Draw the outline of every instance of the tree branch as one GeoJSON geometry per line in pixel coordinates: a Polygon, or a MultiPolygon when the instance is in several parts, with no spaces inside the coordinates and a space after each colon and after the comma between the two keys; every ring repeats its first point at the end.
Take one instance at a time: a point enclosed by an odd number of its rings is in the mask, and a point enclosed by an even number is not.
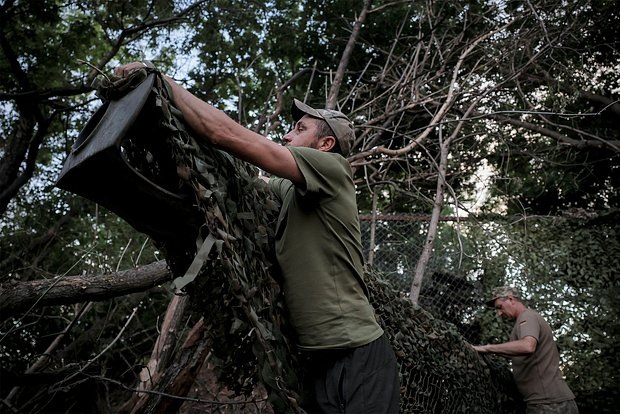
{"type": "Polygon", "coordinates": [[[48,280],[39,280],[14,284],[4,283],[0,287],[0,319],[3,320],[29,308],[54,305],[78,303],[88,301],[99,301],[132,293],[144,291],[171,280],[173,276],[164,261],[159,261],[144,266],[115,273],[92,276],[76,276],[60,277],[48,280]]]}
{"type": "Polygon", "coordinates": [[[371,0],[364,0],[363,7],[359,17],[356,20],[353,29],[339,63],[334,80],[331,86],[326,105],[327,110],[336,108],[338,94],[343,80],[345,72],[354,49],[361,30],[361,27],[366,18],[370,6],[371,0]]]}

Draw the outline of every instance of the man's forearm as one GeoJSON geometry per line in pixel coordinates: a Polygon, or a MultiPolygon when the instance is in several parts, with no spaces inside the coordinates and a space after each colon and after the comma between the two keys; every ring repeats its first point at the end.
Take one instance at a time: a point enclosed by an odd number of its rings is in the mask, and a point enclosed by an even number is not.
{"type": "Polygon", "coordinates": [[[173,104],[182,112],[185,121],[201,139],[219,147],[227,152],[264,170],[275,175],[289,179],[298,185],[305,182],[303,177],[291,153],[286,149],[263,136],[237,123],[222,111],[201,100],[169,77],[163,76],[171,87],[173,104]]]}
{"type": "Polygon", "coordinates": [[[499,355],[504,357],[525,356],[532,354],[535,351],[537,343],[536,339],[528,336],[519,340],[504,343],[473,346],[476,351],[480,353],[490,353],[499,355]]]}
{"type": "Polygon", "coordinates": [[[175,106],[180,110],[183,115],[184,120],[194,131],[201,138],[213,144],[218,145],[228,137],[236,137],[243,136],[250,131],[238,124],[222,111],[203,101],[188,91],[167,75],[163,76],[170,86],[172,91],[172,99],[175,106]]]}

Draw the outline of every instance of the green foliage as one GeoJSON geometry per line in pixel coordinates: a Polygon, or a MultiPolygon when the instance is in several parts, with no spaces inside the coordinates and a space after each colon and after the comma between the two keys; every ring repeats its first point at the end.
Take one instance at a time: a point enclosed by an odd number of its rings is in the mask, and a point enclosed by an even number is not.
{"type": "Polygon", "coordinates": [[[184,37],[183,48],[200,56],[201,62],[192,69],[190,75],[194,82],[194,91],[204,99],[211,101],[216,105],[227,104],[230,115],[244,124],[252,124],[260,113],[270,113],[275,107],[275,101],[264,101],[295,72],[300,68],[301,55],[303,51],[296,42],[306,28],[300,15],[302,7],[296,2],[279,0],[265,3],[228,0],[210,3],[203,8],[199,17],[188,29],[184,37]]]}
{"type": "MultiPolygon", "coordinates": [[[[436,318],[451,322],[456,330],[470,343],[478,344],[507,342],[514,322],[498,318],[492,309],[485,307],[484,301],[493,287],[510,284],[521,289],[527,299],[526,304],[541,313],[551,325],[561,352],[562,370],[582,409],[605,413],[612,412],[615,402],[612,390],[618,386],[618,365],[616,361],[619,313],[617,284],[620,255],[617,211],[595,216],[574,209],[571,217],[520,217],[486,216],[470,217],[458,223],[450,222],[442,223],[437,237],[435,258],[429,265],[423,282],[419,304],[436,318]]],[[[392,285],[407,292],[411,283],[411,268],[407,261],[417,257],[424,243],[423,237],[417,237],[425,222],[389,220],[377,222],[375,266],[392,285]]],[[[484,360],[491,364],[507,364],[502,357],[489,357],[484,360]]]]}
{"type": "MultiPolygon", "coordinates": [[[[495,285],[511,284],[520,288],[527,299],[526,304],[544,315],[554,331],[561,351],[563,373],[582,407],[589,407],[597,412],[609,412],[609,401],[599,399],[620,383],[617,373],[619,368],[616,356],[619,330],[617,321],[620,316],[617,283],[620,266],[620,244],[618,234],[618,213],[613,213],[592,219],[585,218],[528,220],[525,225],[520,224],[507,227],[509,242],[505,247],[515,265],[511,271],[507,268],[500,280],[484,280],[489,289],[495,285]]],[[[492,311],[482,312],[478,317],[483,330],[481,343],[504,341],[511,328],[498,326],[491,316],[492,311]]]]}
{"type": "MultiPolygon", "coordinates": [[[[441,120],[443,140],[451,134],[470,103],[483,97],[451,145],[447,182],[452,199],[466,209],[478,195],[477,174],[491,174],[482,211],[492,214],[501,212],[519,223],[512,227],[494,215],[469,226],[440,228],[436,252],[427,272],[427,289],[447,288],[432,277],[447,274],[481,285],[470,287],[476,293],[510,281],[529,288],[536,308],[549,314],[558,333],[571,387],[598,412],[610,406],[608,387],[618,387],[613,356],[617,351],[617,309],[618,229],[606,211],[618,209],[618,109],[611,104],[618,99],[618,9],[614,1],[572,2],[407,2],[373,1],[345,74],[337,105],[355,120],[360,140],[354,152],[380,147],[398,149],[411,143],[439,111],[464,47],[513,18],[516,23],[484,41],[463,60],[452,105],[441,120]],[[524,222],[522,215],[557,215],[572,220],[524,222]]],[[[322,106],[362,2],[349,0],[252,2],[227,0],[200,3],[180,20],[177,13],[194,2],[148,1],[6,1],[1,4],[0,113],[0,196],[22,172],[28,172],[28,157],[36,160],[31,181],[13,197],[0,225],[0,277],[3,284],[67,274],[99,273],[146,263],[162,253],[118,218],[96,206],[52,189],[52,184],[73,141],[92,111],[91,72],[78,58],[105,69],[130,60],[148,58],[244,124],[279,139],[290,126],[287,110],[293,95],[322,106]],[[274,99],[278,87],[283,87],[281,100],[274,99]],[[9,163],[16,175],[4,175],[9,163]],[[281,117],[262,122],[279,110],[281,117]]],[[[371,212],[371,192],[379,191],[379,212],[429,214],[436,189],[440,131],[433,129],[426,140],[409,153],[396,157],[373,153],[355,164],[360,211],[371,212]]],[[[13,329],[3,325],[2,362],[24,368],[78,312],[71,306],[29,314],[13,329]]],[[[169,294],[160,292],[141,304],[140,323],[131,327],[141,345],[127,346],[101,364],[112,377],[123,371],[128,385],[140,367],[130,365],[144,358],[156,333],[151,330],[169,294]]],[[[100,304],[73,333],[70,341],[82,336],[109,339],[137,298],[120,299],[100,304]]],[[[420,223],[398,242],[396,231],[379,249],[376,261],[383,266],[413,245],[421,247],[427,226],[420,223]]],[[[489,311],[476,314],[485,340],[501,341],[507,332],[489,311]]],[[[420,249],[390,269],[404,278],[414,268],[420,249]]],[[[103,349],[105,340],[74,343],[94,345],[93,352],[103,349]]],[[[85,356],[77,351],[69,360],[85,356]]],[[[247,353],[246,368],[253,357],[247,353]]]]}
{"type": "Polygon", "coordinates": [[[619,368],[615,355],[616,339],[620,333],[617,322],[620,315],[617,297],[618,270],[620,266],[620,244],[618,234],[618,213],[591,220],[560,220],[547,226],[539,225],[533,226],[522,237],[523,247],[531,253],[522,258],[524,275],[528,281],[526,287],[533,306],[542,309],[553,318],[567,367],[565,371],[569,382],[586,393],[620,384],[617,372],[619,368]],[[586,368],[591,375],[587,379],[577,373],[586,368]],[[563,238],[558,239],[557,234],[564,234],[563,238]],[[572,321],[567,327],[564,321],[572,321]],[[589,315],[598,315],[594,319],[589,315]]]}

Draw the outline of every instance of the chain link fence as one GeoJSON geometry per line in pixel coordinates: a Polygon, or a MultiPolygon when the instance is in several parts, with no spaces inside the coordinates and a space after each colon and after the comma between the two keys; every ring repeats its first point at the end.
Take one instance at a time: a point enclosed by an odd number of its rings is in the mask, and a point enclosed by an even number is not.
{"type": "MultiPolygon", "coordinates": [[[[403,389],[401,396],[401,413],[446,413],[469,412],[512,414],[521,413],[523,408],[521,398],[516,390],[506,361],[493,358],[479,358],[467,343],[480,343],[481,328],[479,316],[483,308],[483,287],[479,280],[479,262],[463,256],[463,234],[472,235],[472,229],[479,228],[479,223],[457,224],[455,219],[443,218],[437,235],[434,252],[425,270],[418,298],[419,308],[401,303],[402,308],[394,310],[397,300],[388,301],[392,315],[382,319],[393,346],[400,358],[400,370],[403,389]]],[[[360,219],[363,249],[369,270],[378,273],[391,288],[400,292],[404,303],[409,301],[416,265],[426,241],[429,220],[428,216],[396,215],[375,217],[362,215],[360,219]]],[[[378,306],[378,313],[385,311],[384,307],[378,306]]],[[[476,249],[477,246],[468,245],[467,249],[476,249]]]]}
{"type": "MultiPolygon", "coordinates": [[[[540,313],[552,327],[560,355],[560,366],[583,412],[609,413],[617,411],[617,380],[614,376],[616,368],[618,298],[617,277],[620,261],[618,238],[618,211],[612,211],[590,216],[570,212],[557,216],[509,216],[489,215],[464,218],[442,218],[434,242],[433,253],[424,273],[417,303],[437,320],[455,327],[461,339],[454,341],[454,350],[459,342],[480,343],[499,343],[507,340],[514,321],[502,320],[484,305],[484,300],[494,286],[509,284],[520,289],[526,304],[540,313]]],[[[363,250],[369,269],[380,272],[383,278],[404,297],[409,297],[416,266],[426,242],[430,217],[410,215],[362,216],[361,223],[363,250]]],[[[421,372],[431,372],[433,367],[447,363],[430,356],[431,365],[425,367],[414,377],[418,384],[433,383],[419,386],[425,390],[442,388],[444,384],[421,372]]],[[[516,396],[496,412],[520,412],[522,405],[516,396]]],[[[492,364],[507,364],[503,358],[491,356],[483,359],[491,371],[496,368],[492,364]]],[[[414,390],[413,401],[423,401],[424,395],[414,390]]],[[[425,408],[419,410],[415,407],[414,412],[434,412],[425,408]]]]}
{"type": "MultiPolygon", "coordinates": [[[[459,246],[459,234],[463,231],[462,224],[454,225],[456,219],[445,218],[435,243],[435,251],[428,264],[422,283],[418,304],[436,318],[453,324],[461,335],[468,341],[475,342],[479,339],[480,328],[474,318],[475,313],[483,306],[483,289],[474,268],[462,269],[463,261],[458,259],[460,254],[453,248],[459,246]]],[[[418,259],[425,243],[428,227],[428,216],[400,215],[378,216],[374,222],[371,215],[360,215],[363,249],[367,263],[372,269],[381,273],[394,289],[409,295],[411,291],[414,273],[418,259]]]]}

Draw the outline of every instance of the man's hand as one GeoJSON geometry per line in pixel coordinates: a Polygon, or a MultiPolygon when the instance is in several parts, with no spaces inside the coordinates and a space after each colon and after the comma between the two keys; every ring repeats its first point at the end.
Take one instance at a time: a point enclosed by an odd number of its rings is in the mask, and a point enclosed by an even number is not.
{"type": "MultiPolygon", "coordinates": [[[[172,103],[182,112],[184,121],[189,125],[194,132],[197,139],[202,140],[216,146],[230,154],[276,176],[288,179],[297,185],[305,185],[305,180],[292,154],[288,149],[241,125],[230,118],[222,111],[203,101],[166,75],[161,75],[170,87],[172,103]]],[[[125,77],[138,70],[148,68],[144,62],[132,62],[113,69],[114,76],[125,77]]]]}
{"type": "Polygon", "coordinates": [[[498,344],[492,344],[472,346],[478,353],[490,353],[510,358],[517,356],[528,356],[535,352],[537,347],[537,340],[531,336],[527,336],[521,339],[498,344]]]}
{"type": "Polygon", "coordinates": [[[145,63],[141,62],[133,62],[126,64],[118,67],[113,70],[114,75],[121,77],[125,77],[132,73],[133,72],[140,69],[143,69],[148,66],[145,63]]]}
{"type": "Polygon", "coordinates": [[[487,346],[488,345],[472,345],[472,348],[476,351],[480,353],[487,353],[489,352],[487,346]]]}

